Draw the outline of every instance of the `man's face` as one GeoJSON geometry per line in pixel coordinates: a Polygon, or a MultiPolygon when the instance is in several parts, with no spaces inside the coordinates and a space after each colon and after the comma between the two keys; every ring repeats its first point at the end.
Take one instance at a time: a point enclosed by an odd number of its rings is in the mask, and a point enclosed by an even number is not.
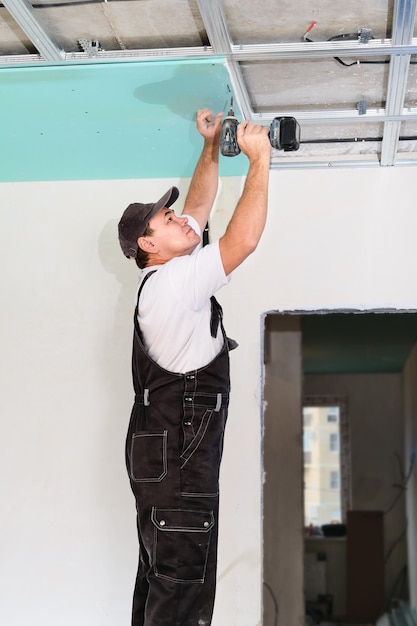
{"type": "Polygon", "coordinates": [[[191,254],[200,241],[200,236],[189,226],[187,217],[178,217],[171,208],[162,208],[156,215],[152,217],[149,223],[149,227],[154,233],[149,237],[158,248],[158,253],[166,260],[177,256],[181,256],[191,254]]]}

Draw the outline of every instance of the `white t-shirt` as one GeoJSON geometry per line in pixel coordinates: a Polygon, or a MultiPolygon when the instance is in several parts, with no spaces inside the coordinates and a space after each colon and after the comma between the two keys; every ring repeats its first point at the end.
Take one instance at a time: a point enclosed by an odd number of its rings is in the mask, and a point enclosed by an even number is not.
{"type": "MultiPolygon", "coordinates": [[[[166,370],[178,373],[184,373],[207,365],[220,351],[223,346],[223,336],[219,325],[217,338],[212,338],[210,332],[211,306],[210,297],[230,281],[225,274],[221,259],[218,241],[196,250],[192,254],[174,258],[164,265],[145,268],[142,273],[141,280],[151,271],[158,270],[147,281],[141,293],[139,304],[139,322],[145,346],[153,360],[166,370]]],[[[192,217],[187,216],[190,226],[200,234],[199,226],[192,217]]]]}

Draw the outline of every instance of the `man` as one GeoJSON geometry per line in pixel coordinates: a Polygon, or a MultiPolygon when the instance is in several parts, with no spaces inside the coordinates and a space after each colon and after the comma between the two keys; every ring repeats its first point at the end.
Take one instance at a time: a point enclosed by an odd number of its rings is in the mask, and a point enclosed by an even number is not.
{"type": "Polygon", "coordinates": [[[255,250],[265,225],[271,148],[267,128],[244,121],[239,124],[237,134],[239,146],[249,159],[249,168],[243,192],[225,233],[218,241],[199,247],[202,232],[206,224],[217,193],[219,149],[222,114],[203,109],[197,112],[197,128],[204,140],[204,146],[194,172],[181,216],[177,216],[171,208],[180,193],[174,186],[156,203],[128,205],[119,223],[119,240],[124,255],[135,258],[142,272],[134,318],[134,334],[132,367],[135,398],[126,442],[126,461],[132,489],[136,499],[139,546],[139,564],[133,601],[132,626],[208,626],[211,622],[215,595],[218,527],[218,482],[229,396],[229,349],[237,345],[226,337],[221,318],[221,309],[213,294],[228,283],[231,272],[255,250]]]}

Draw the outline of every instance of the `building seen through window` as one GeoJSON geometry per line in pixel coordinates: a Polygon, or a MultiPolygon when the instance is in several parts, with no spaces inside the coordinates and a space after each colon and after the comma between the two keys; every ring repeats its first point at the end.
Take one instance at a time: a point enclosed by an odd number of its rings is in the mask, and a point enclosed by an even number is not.
{"type": "Polygon", "coordinates": [[[303,437],[304,461],[304,511],[305,525],[319,526],[325,524],[342,521],[341,461],[340,454],[340,406],[304,406],[303,411],[303,420],[304,424],[303,437]]]}

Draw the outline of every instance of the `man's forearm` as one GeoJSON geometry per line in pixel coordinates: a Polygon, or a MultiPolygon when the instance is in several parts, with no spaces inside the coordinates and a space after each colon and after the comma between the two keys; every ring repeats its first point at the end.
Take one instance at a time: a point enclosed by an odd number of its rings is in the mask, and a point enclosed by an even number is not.
{"type": "Polygon", "coordinates": [[[202,230],[207,222],[217,193],[218,187],[219,153],[219,145],[210,141],[205,141],[202,152],[196,165],[184,206],[184,213],[191,215],[196,219],[199,224],[202,230]]]}
{"type": "Polygon", "coordinates": [[[255,250],[259,241],[265,226],[267,213],[269,172],[269,160],[266,154],[250,165],[243,191],[224,235],[220,240],[220,247],[224,266],[226,273],[230,273],[250,254],[255,250]]]}

